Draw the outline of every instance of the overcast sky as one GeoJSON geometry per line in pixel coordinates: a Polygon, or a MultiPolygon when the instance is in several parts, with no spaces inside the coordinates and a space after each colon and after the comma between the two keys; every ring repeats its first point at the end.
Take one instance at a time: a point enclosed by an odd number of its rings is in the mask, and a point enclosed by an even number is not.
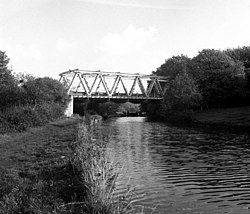
{"type": "Polygon", "coordinates": [[[192,57],[205,48],[222,49],[250,45],[250,0],[0,0],[0,50],[5,51],[10,60],[10,65],[15,73],[21,72],[43,77],[49,76],[57,79],[59,73],[76,68],[90,70],[99,70],[115,72],[124,72],[149,74],[163,63],[167,58],[182,54],[192,57]]]}

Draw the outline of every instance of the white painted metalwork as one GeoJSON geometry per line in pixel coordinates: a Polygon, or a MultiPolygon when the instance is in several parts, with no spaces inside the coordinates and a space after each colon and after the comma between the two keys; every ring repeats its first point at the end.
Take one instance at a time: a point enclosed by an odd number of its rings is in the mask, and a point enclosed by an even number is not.
{"type": "Polygon", "coordinates": [[[92,71],[84,70],[80,70],[76,69],[64,72],[60,74],[60,81],[66,86],[68,90],[68,94],[72,95],[73,97],[107,99],[107,98],[118,99],[143,99],[141,100],[150,99],[148,100],[157,99],[162,99],[163,97],[165,85],[167,84],[167,78],[153,75],[145,75],[137,73],[136,74],[115,72],[92,71]]]}

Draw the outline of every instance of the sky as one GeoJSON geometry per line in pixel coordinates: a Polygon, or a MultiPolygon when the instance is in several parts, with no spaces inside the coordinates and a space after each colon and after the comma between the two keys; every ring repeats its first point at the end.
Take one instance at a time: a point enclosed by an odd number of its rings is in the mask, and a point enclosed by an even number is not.
{"type": "Polygon", "coordinates": [[[196,55],[203,49],[224,49],[250,45],[250,0],[0,0],[0,50],[5,51],[10,60],[9,67],[16,73],[30,74],[39,77],[48,76],[54,78],[59,78],[59,73],[72,69],[93,70],[116,72],[136,73],[149,74],[174,55],[185,55],[192,57],[196,55]]]}

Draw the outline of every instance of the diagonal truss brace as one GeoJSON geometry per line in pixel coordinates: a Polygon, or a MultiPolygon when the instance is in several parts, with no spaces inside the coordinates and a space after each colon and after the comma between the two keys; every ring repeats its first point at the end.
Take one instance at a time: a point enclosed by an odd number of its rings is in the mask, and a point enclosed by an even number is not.
{"type": "Polygon", "coordinates": [[[89,88],[87,83],[86,85],[86,81],[85,78],[80,78],[82,77],[80,76],[82,75],[78,74],[78,77],[80,81],[80,83],[83,87],[85,91],[86,94],[89,95],[90,95],[89,92],[89,88]],[[84,79],[85,81],[82,80],[84,79]]]}
{"type": "Polygon", "coordinates": [[[135,89],[136,83],[138,82],[139,87],[142,93],[145,97],[148,97],[145,89],[143,85],[140,77],[138,76],[136,76],[133,82],[133,84],[129,93],[129,96],[133,96],[132,95],[135,89]]]}
{"type": "Polygon", "coordinates": [[[129,95],[128,92],[127,88],[126,88],[122,78],[122,76],[117,75],[114,83],[111,90],[110,94],[113,96],[116,92],[117,89],[119,85],[119,83],[121,83],[126,95],[128,96],[129,95]]]}
{"type": "Polygon", "coordinates": [[[154,87],[155,87],[156,90],[158,95],[161,96],[163,96],[163,93],[162,88],[158,80],[159,79],[154,78],[154,80],[153,78],[149,85],[147,91],[148,96],[150,96],[150,94],[151,94],[154,87]]]}
{"type": "Polygon", "coordinates": [[[117,73],[94,71],[87,71],[81,72],[78,70],[70,70],[70,71],[62,73],[59,81],[63,83],[68,89],[68,93],[75,92],[83,93],[84,96],[90,97],[94,95],[94,88],[97,92],[101,84],[103,85],[104,91],[108,97],[116,96],[116,92],[120,83],[121,83],[125,93],[122,96],[132,97],[137,83],[139,87],[141,92],[141,93],[144,98],[155,98],[155,95],[160,98],[163,97],[164,92],[166,87],[164,87],[165,83],[167,82],[166,78],[159,77],[147,75],[131,74],[117,73]],[[132,86],[130,89],[124,84],[123,77],[133,82],[132,86]],[[145,90],[145,88],[142,82],[142,78],[150,80],[148,85],[145,90]],[[76,79],[80,80],[77,87],[73,87],[73,83],[77,80],[76,79]],[[91,86],[88,77],[93,77],[94,79],[91,86]],[[106,75],[111,81],[106,82],[105,79],[106,75]],[[78,91],[81,85],[84,91],[78,91]],[[151,94],[154,88],[155,94],[151,94]],[[96,84],[98,84],[96,89],[96,84]]]}

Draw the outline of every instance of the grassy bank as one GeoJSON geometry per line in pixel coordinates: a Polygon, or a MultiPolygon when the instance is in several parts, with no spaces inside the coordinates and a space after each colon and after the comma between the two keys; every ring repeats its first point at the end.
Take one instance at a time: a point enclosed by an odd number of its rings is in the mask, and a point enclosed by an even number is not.
{"type": "Polygon", "coordinates": [[[91,137],[91,127],[82,122],[79,126],[80,119],[66,119],[68,120],[58,121],[39,128],[33,128],[26,132],[1,135],[0,140],[0,213],[87,213],[131,213],[133,209],[129,209],[129,203],[124,200],[120,201],[114,198],[113,193],[114,184],[117,177],[113,166],[108,160],[104,151],[104,144],[101,142],[93,144],[91,137]]]}
{"type": "Polygon", "coordinates": [[[250,106],[246,106],[248,107],[229,108],[217,109],[213,109],[201,112],[199,112],[195,113],[194,118],[194,123],[197,127],[198,126],[206,127],[214,129],[220,129],[232,131],[240,131],[250,133],[250,106]]]}
{"type": "Polygon", "coordinates": [[[68,199],[67,187],[74,181],[73,168],[70,163],[70,159],[72,155],[72,151],[68,145],[78,137],[76,131],[77,125],[76,121],[68,126],[59,126],[48,124],[45,127],[33,128],[26,132],[20,133],[5,134],[0,136],[0,194],[0,213],[56,213],[61,211],[60,206],[64,204],[68,199]]]}

